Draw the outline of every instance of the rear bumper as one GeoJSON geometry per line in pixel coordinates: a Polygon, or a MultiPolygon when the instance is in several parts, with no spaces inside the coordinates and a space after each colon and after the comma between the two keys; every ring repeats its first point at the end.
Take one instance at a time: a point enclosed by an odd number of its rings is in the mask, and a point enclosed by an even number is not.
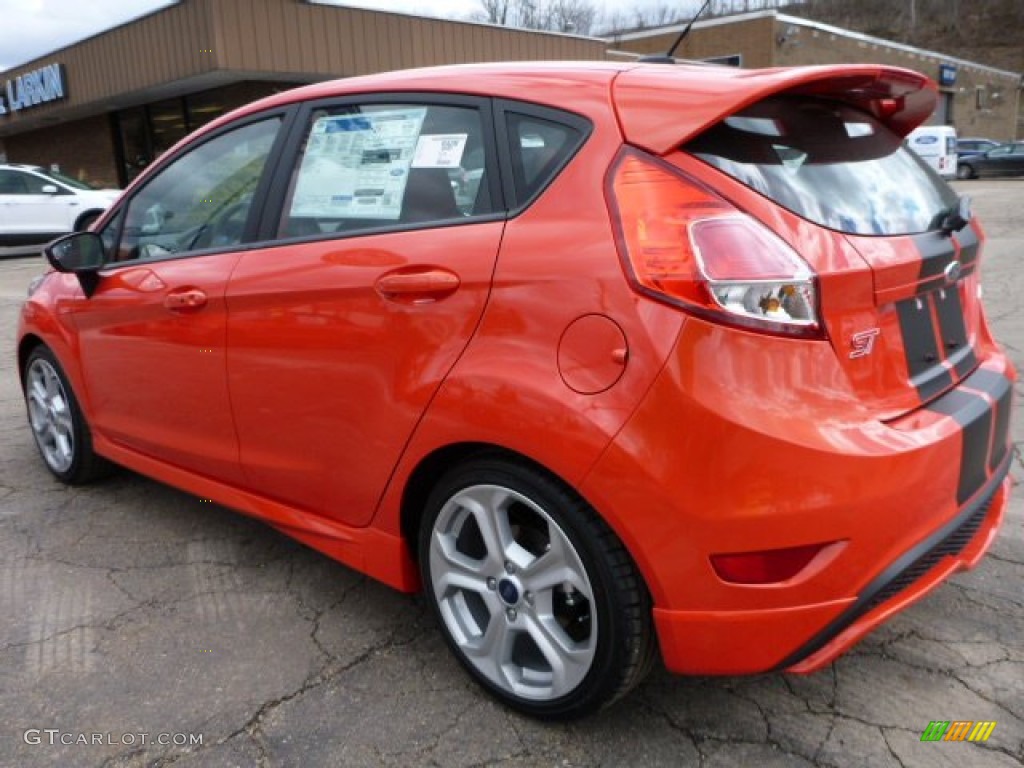
{"type": "Polygon", "coordinates": [[[992,545],[1002,523],[1010,494],[1010,480],[1008,476],[1010,457],[1008,453],[994,483],[995,488],[987,488],[955,518],[894,562],[868,585],[858,599],[802,647],[785,659],[779,666],[795,673],[809,673],[821,668],[843,653],[881,623],[926,595],[957,571],[972,569],[992,545]]]}
{"type": "Polygon", "coordinates": [[[604,515],[636,559],[653,597],[655,622],[666,667],[685,674],[746,674],[782,669],[808,673],[830,662],[881,623],[928,593],[954,572],[974,566],[993,542],[1008,503],[1009,419],[1015,370],[996,348],[984,349],[982,366],[951,391],[890,424],[874,420],[841,387],[832,352],[822,344],[760,338],[743,339],[692,321],[675,355],[624,428],[581,485],[584,496],[604,515]],[[820,552],[799,572],[781,582],[731,583],[715,567],[711,557],[821,545],[820,552]],[[716,365],[699,365],[714,352],[716,365]]]}
{"type": "Polygon", "coordinates": [[[859,597],[790,608],[725,612],[654,610],[654,618],[666,666],[675,673],[726,674],[757,673],[775,668],[802,674],[817,671],[839,657],[870,632],[941,585],[951,574],[974,567],[992,544],[1001,525],[1009,498],[1010,480],[1001,478],[994,490],[984,494],[949,523],[896,560],[868,585],[859,597]],[[779,662],[780,650],[796,647],[779,662]]]}

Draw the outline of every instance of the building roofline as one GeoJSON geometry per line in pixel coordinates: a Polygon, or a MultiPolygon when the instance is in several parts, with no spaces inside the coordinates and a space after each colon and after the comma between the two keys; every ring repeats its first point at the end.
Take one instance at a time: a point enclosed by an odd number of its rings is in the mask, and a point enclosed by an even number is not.
{"type": "MultiPolygon", "coordinates": [[[[926,55],[950,63],[967,66],[1019,80],[1024,80],[1022,73],[1001,69],[974,61],[959,58],[936,51],[929,50],[831,25],[781,13],[775,10],[763,10],[715,18],[694,22],[693,27],[697,29],[764,18],[771,18],[780,23],[800,26],[862,42],[879,45],[920,55],[926,55]]],[[[605,39],[611,42],[637,40],[655,36],[681,32],[686,26],[686,22],[635,32],[607,35],[605,39]]]]}
{"type": "MultiPolygon", "coordinates": [[[[574,39],[595,42],[607,42],[605,36],[587,35],[564,32],[523,28],[478,21],[451,18],[388,10],[382,10],[315,0],[301,0],[306,4],[331,8],[344,12],[354,12],[396,16],[412,19],[480,27],[521,33],[574,39]]],[[[74,41],[29,60],[0,70],[0,77],[21,70],[31,70],[35,64],[52,60],[66,50],[79,46],[150,17],[166,12],[170,9],[182,4],[185,0],[174,0],[165,5],[148,12],[137,15],[115,25],[74,41]]]]}

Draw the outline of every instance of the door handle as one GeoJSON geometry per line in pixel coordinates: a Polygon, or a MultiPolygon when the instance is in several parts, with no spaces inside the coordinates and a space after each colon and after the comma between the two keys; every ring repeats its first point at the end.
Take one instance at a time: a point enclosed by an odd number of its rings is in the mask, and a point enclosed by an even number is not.
{"type": "Polygon", "coordinates": [[[169,293],[164,299],[164,306],[171,310],[183,310],[198,309],[206,305],[207,301],[207,297],[205,293],[198,289],[187,289],[169,293]]]}
{"type": "Polygon", "coordinates": [[[406,267],[380,276],[375,285],[377,290],[384,298],[404,303],[427,303],[443,299],[455,292],[460,287],[460,278],[454,273],[445,269],[433,267],[406,267]]]}

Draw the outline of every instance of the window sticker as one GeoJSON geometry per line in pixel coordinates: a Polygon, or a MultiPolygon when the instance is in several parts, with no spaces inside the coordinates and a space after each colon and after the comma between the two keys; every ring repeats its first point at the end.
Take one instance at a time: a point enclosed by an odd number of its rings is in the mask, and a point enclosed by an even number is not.
{"type": "Polygon", "coordinates": [[[412,164],[414,168],[459,168],[469,134],[453,134],[421,135],[418,140],[412,164]]]}
{"type": "Polygon", "coordinates": [[[356,218],[395,220],[399,218],[408,175],[427,108],[411,107],[370,113],[319,117],[313,124],[299,173],[290,213],[292,217],[356,218]]]}

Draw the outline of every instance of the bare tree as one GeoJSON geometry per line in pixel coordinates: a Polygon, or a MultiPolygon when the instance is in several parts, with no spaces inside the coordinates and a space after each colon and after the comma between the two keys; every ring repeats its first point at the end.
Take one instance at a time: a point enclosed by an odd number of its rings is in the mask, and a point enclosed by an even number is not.
{"type": "Polygon", "coordinates": [[[594,31],[594,27],[599,15],[594,5],[588,0],[479,0],[482,9],[471,17],[475,20],[507,26],[531,29],[588,34],[594,31]]]}
{"type": "Polygon", "coordinates": [[[551,0],[547,7],[547,16],[545,28],[556,31],[583,34],[590,34],[598,17],[598,13],[593,5],[585,0],[551,0]]]}
{"type": "Polygon", "coordinates": [[[509,25],[510,21],[510,12],[513,7],[513,0],[479,0],[481,7],[481,12],[473,15],[479,20],[500,25],[509,25]]]}

